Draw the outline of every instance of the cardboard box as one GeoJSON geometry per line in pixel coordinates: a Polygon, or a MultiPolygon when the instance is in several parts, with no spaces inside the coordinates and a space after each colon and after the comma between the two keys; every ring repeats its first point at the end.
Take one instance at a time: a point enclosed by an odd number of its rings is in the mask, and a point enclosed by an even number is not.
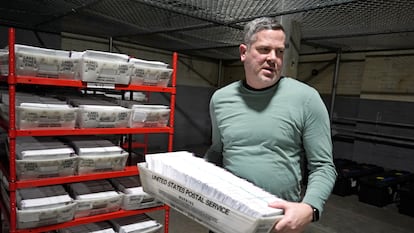
{"type": "Polygon", "coordinates": [[[254,218],[238,211],[231,207],[223,205],[217,201],[207,198],[204,194],[197,192],[190,188],[178,183],[170,178],[157,174],[147,168],[147,163],[139,163],[138,165],[141,181],[144,191],[169,205],[173,208],[217,233],[267,233],[272,232],[273,228],[277,221],[281,219],[282,210],[278,215],[254,218]]]}

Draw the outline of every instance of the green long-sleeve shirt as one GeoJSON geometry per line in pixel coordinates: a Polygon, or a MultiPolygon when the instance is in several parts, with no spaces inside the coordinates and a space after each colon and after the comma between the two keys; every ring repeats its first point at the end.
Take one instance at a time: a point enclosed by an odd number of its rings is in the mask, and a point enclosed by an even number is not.
{"type": "Polygon", "coordinates": [[[332,158],[332,148],[329,118],[326,108],[317,91],[309,86],[292,78],[284,77],[274,86],[265,90],[252,90],[245,87],[242,81],[238,81],[216,91],[213,95],[210,102],[210,112],[212,123],[212,145],[206,153],[206,160],[221,165],[236,175],[252,182],[266,190],[286,200],[308,203],[322,211],[325,202],[330,194],[336,179],[336,173],[332,158]],[[307,184],[307,191],[301,201],[301,181],[302,177],[301,164],[301,157],[307,159],[307,166],[310,172],[307,184]]]}

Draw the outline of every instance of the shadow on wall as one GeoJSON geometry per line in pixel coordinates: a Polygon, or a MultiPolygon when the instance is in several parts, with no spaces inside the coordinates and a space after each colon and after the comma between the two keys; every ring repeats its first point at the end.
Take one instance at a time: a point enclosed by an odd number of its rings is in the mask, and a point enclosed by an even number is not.
{"type": "MultiPolygon", "coordinates": [[[[177,86],[176,110],[175,114],[174,131],[174,150],[183,150],[187,148],[204,148],[210,144],[211,136],[211,126],[209,112],[209,103],[211,96],[216,89],[212,87],[177,86]]],[[[155,134],[151,134],[149,137],[149,148],[153,151],[167,151],[168,138],[167,135],[155,134]]],[[[158,93],[151,93],[150,99],[150,103],[164,104],[168,106],[170,97],[168,94],[158,93]]]]}

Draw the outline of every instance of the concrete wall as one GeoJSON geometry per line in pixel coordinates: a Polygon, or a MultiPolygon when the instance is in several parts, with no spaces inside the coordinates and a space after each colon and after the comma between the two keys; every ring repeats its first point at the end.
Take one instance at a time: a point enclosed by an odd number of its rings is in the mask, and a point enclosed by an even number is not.
{"type": "MultiPolygon", "coordinates": [[[[365,99],[376,99],[402,101],[414,102],[414,80],[413,76],[414,72],[414,51],[396,51],[392,52],[356,53],[342,53],[337,90],[337,95],[355,95],[365,99]]],[[[322,55],[313,55],[301,56],[299,66],[298,78],[314,87],[322,94],[331,94],[335,54],[324,54],[322,55]]]]}
{"type": "MultiPolygon", "coordinates": [[[[359,162],[375,164],[390,169],[397,169],[409,171],[414,171],[414,159],[412,155],[414,151],[414,96],[414,67],[414,51],[395,51],[391,52],[359,53],[342,54],[341,64],[339,70],[338,85],[333,114],[334,154],[336,158],[346,158],[359,162]]],[[[328,108],[332,100],[331,95],[335,54],[324,54],[322,55],[302,56],[299,68],[299,78],[317,89],[323,97],[328,108]]]]}

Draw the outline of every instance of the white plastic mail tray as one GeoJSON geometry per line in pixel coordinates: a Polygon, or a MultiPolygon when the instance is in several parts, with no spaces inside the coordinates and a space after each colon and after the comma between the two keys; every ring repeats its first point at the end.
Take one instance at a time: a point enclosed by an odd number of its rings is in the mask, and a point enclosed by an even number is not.
{"type": "Polygon", "coordinates": [[[150,195],[144,192],[139,180],[139,176],[134,176],[132,177],[124,177],[114,178],[110,180],[116,189],[124,194],[122,205],[122,209],[127,210],[131,210],[147,208],[160,206],[164,204],[150,195]],[[135,179],[137,179],[138,184],[136,184],[135,179]],[[132,180],[132,184],[130,184],[132,180]]]}
{"type": "Polygon", "coordinates": [[[97,222],[84,224],[70,227],[56,230],[59,233],[116,233],[109,222],[107,221],[100,221],[102,222],[97,222]]]}
{"type": "Polygon", "coordinates": [[[148,194],[143,191],[142,187],[138,187],[134,192],[128,192],[132,190],[131,189],[127,190],[124,193],[124,198],[122,204],[122,209],[127,210],[134,210],[139,209],[150,208],[163,205],[164,203],[156,199],[152,196],[148,194]],[[141,194],[139,191],[141,191],[142,190],[141,194]]]}
{"type": "Polygon", "coordinates": [[[95,193],[80,195],[74,198],[77,205],[75,214],[75,218],[77,218],[101,214],[117,211],[120,209],[123,197],[122,193],[119,193],[115,191],[106,191],[108,192],[95,193]]]}
{"type": "Polygon", "coordinates": [[[156,61],[150,61],[132,58],[128,61],[132,64],[131,79],[131,84],[137,85],[158,86],[165,87],[168,85],[173,69],[167,68],[168,64],[162,62],[156,61]]]}
{"type": "Polygon", "coordinates": [[[130,65],[128,62],[129,57],[127,55],[123,54],[104,52],[100,51],[86,50],[81,54],[80,70],[79,74],[82,81],[89,82],[103,83],[118,84],[129,84],[130,80],[130,65]]]}
{"type": "Polygon", "coordinates": [[[128,123],[131,115],[131,110],[120,106],[112,106],[90,105],[79,105],[78,109],[77,126],[80,128],[113,128],[128,127],[128,123]]]}
{"type": "Polygon", "coordinates": [[[45,136],[46,137],[20,137],[16,139],[16,158],[20,160],[33,160],[56,159],[64,159],[69,158],[75,154],[75,150],[70,146],[66,144],[58,139],[53,137],[49,137],[45,136]]]}
{"type": "Polygon", "coordinates": [[[145,214],[141,214],[137,215],[134,215],[120,218],[112,219],[110,221],[118,233],[156,233],[161,231],[162,225],[145,214]]]}
{"type": "Polygon", "coordinates": [[[202,193],[196,192],[190,187],[186,187],[180,183],[171,178],[160,175],[148,169],[146,163],[139,163],[138,166],[141,182],[145,192],[146,192],[194,220],[217,233],[267,233],[271,232],[275,224],[282,216],[282,210],[275,215],[259,217],[253,217],[245,214],[208,197],[202,193]]]}
{"type": "Polygon", "coordinates": [[[20,229],[37,227],[60,223],[72,220],[74,217],[75,208],[76,204],[61,185],[56,185],[52,186],[46,186],[23,189],[19,189],[16,194],[17,204],[18,208],[16,212],[17,220],[17,227],[20,229]]]}
{"type": "MultiPolygon", "coordinates": [[[[43,48],[32,46],[17,44],[16,43],[15,48],[16,75],[21,75],[65,79],[75,79],[75,72],[78,70],[79,60],[70,57],[70,52],[68,51],[59,50],[43,48]]],[[[8,54],[2,53],[0,54],[1,72],[3,74],[8,74],[8,54]]]]}
{"type": "Polygon", "coordinates": [[[124,170],[128,156],[128,152],[121,152],[123,153],[107,155],[93,156],[95,155],[78,156],[78,174],[87,174],[97,172],[111,171],[115,171],[124,170]]]}
{"type": "Polygon", "coordinates": [[[33,129],[56,128],[60,128],[71,129],[75,128],[76,118],[76,109],[68,105],[53,104],[31,103],[23,103],[16,107],[16,127],[19,129],[33,129]]]}
{"type": "Polygon", "coordinates": [[[7,76],[8,74],[8,57],[9,53],[7,49],[0,49],[0,75],[7,76]]]}
{"type": "Polygon", "coordinates": [[[61,206],[50,208],[41,208],[30,210],[17,210],[17,228],[22,229],[31,228],[61,223],[73,220],[75,211],[76,203],[72,202],[74,203],[66,204],[61,206]]]}
{"type": "Polygon", "coordinates": [[[68,158],[64,158],[35,160],[16,160],[16,175],[18,180],[36,179],[40,178],[53,177],[61,177],[74,175],[76,174],[78,161],[76,156],[68,158]]]}
{"type": "Polygon", "coordinates": [[[170,114],[170,110],[168,106],[160,105],[144,105],[136,104],[131,106],[132,112],[129,123],[129,127],[133,128],[146,127],[166,127],[168,123],[170,114]]]}

